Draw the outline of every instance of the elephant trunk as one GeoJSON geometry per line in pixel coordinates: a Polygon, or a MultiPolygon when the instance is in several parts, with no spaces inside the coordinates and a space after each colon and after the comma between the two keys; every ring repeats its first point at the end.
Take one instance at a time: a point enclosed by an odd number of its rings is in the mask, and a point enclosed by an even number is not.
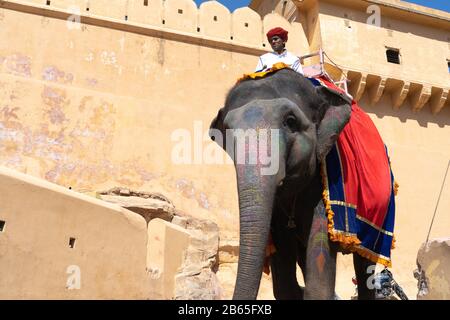
{"type": "Polygon", "coordinates": [[[256,299],[259,289],[265,256],[265,251],[270,230],[272,211],[277,184],[279,183],[278,175],[266,176],[260,174],[258,166],[246,165],[236,165],[237,174],[240,216],[240,245],[238,271],[233,299],[238,300],[252,300],[256,299]]]}
{"type": "Polygon", "coordinates": [[[233,299],[248,300],[253,300],[257,298],[263,267],[266,247],[269,235],[272,215],[273,204],[277,187],[285,176],[286,168],[286,153],[287,147],[284,135],[280,135],[281,119],[285,118],[278,113],[274,116],[274,109],[281,110],[273,107],[280,105],[278,100],[256,100],[229,112],[224,119],[224,128],[226,129],[227,151],[234,161],[236,169],[240,215],[240,246],[238,271],[233,299]]]}

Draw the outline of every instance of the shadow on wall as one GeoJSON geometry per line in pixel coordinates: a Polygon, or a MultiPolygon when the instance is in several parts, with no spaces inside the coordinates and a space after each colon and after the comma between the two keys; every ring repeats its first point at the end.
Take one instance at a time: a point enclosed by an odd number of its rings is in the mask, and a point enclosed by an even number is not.
{"type": "Polygon", "coordinates": [[[429,123],[433,123],[437,125],[441,128],[443,128],[450,125],[450,106],[447,99],[447,103],[437,115],[433,114],[428,102],[419,112],[414,112],[408,100],[398,109],[394,109],[392,106],[390,93],[384,93],[383,96],[378,103],[373,106],[369,103],[366,95],[359,101],[359,105],[368,113],[374,114],[381,119],[386,116],[398,118],[403,124],[408,120],[414,120],[422,127],[427,128],[429,123]]]}
{"type": "MultiPolygon", "coordinates": [[[[131,0],[127,1],[115,0],[28,0],[29,3],[67,11],[75,15],[87,16],[91,15],[107,17],[132,23],[144,24],[152,26],[215,39],[243,45],[257,47],[261,49],[271,48],[264,35],[267,31],[275,26],[280,26],[289,31],[292,37],[306,40],[302,25],[296,22],[290,23],[278,14],[268,14],[263,18],[257,13],[248,7],[238,8],[232,13],[223,5],[215,1],[203,2],[198,9],[194,0],[131,0]]],[[[296,54],[305,53],[305,41],[298,41],[290,44],[290,50],[296,54]]]]}

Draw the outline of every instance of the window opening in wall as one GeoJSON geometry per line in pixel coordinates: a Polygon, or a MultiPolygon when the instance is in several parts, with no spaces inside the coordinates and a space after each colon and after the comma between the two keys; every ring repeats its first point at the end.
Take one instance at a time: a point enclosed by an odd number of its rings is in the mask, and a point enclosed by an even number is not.
{"type": "Polygon", "coordinates": [[[178,13],[181,14],[183,14],[183,10],[182,9],[178,9],[178,13]]]}
{"type": "Polygon", "coordinates": [[[165,24],[165,20],[162,20],[162,24],[164,25],[165,24]]]}
{"type": "Polygon", "coordinates": [[[76,239],[71,237],[69,240],[69,246],[70,248],[74,248],[76,239]]]}
{"type": "Polygon", "coordinates": [[[231,36],[230,39],[233,40],[233,36],[231,36]]]}
{"type": "Polygon", "coordinates": [[[6,222],[2,220],[0,220],[0,232],[3,232],[6,222]]]}
{"type": "Polygon", "coordinates": [[[246,28],[247,27],[250,25],[247,23],[244,24],[246,28]]]}
{"type": "Polygon", "coordinates": [[[392,48],[388,48],[386,51],[387,60],[389,63],[400,64],[399,50],[397,49],[392,48]]]}
{"type": "Polygon", "coordinates": [[[197,32],[200,32],[200,27],[197,27],[197,32]]]}
{"type": "Polygon", "coordinates": [[[125,17],[125,21],[127,21],[128,20],[128,16],[126,15],[125,17]]]}
{"type": "Polygon", "coordinates": [[[88,8],[87,6],[86,11],[89,11],[89,7],[88,8]]]}
{"type": "Polygon", "coordinates": [[[46,1],[46,5],[50,6],[49,5],[52,3],[50,2],[52,1],[48,0],[46,1]]]}
{"type": "Polygon", "coordinates": [[[214,16],[213,19],[214,21],[218,21],[218,20],[217,16],[214,16]]]}
{"type": "Polygon", "coordinates": [[[148,6],[148,0],[144,0],[144,6],[148,6]]]}

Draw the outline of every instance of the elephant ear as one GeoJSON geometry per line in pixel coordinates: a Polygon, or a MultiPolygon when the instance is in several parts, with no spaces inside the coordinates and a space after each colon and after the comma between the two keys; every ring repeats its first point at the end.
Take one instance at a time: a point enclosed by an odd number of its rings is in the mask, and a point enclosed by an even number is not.
{"type": "Polygon", "coordinates": [[[351,99],[343,93],[337,91],[323,86],[316,87],[316,91],[323,101],[325,112],[324,110],[324,115],[319,125],[317,135],[318,135],[317,144],[317,156],[320,161],[323,161],[326,156],[333,146],[341,132],[350,119],[351,111],[351,99]]]}
{"type": "Polygon", "coordinates": [[[218,140],[215,138],[219,138],[224,136],[224,130],[223,126],[224,116],[224,107],[222,107],[218,112],[216,116],[212,121],[209,128],[209,135],[212,140],[217,142],[220,144],[218,140]],[[216,136],[220,135],[220,137],[216,136]]]}

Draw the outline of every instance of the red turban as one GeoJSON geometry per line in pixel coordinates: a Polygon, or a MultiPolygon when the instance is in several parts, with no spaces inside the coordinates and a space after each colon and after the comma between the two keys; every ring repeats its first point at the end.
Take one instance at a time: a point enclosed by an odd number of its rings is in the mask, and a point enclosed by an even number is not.
{"type": "Polygon", "coordinates": [[[267,36],[267,37],[270,43],[270,39],[274,36],[278,36],[285,41],[289,40],[288,39],[288,31],[287,31],[280,27],[276,27],[268,31],[267,36]]]}

